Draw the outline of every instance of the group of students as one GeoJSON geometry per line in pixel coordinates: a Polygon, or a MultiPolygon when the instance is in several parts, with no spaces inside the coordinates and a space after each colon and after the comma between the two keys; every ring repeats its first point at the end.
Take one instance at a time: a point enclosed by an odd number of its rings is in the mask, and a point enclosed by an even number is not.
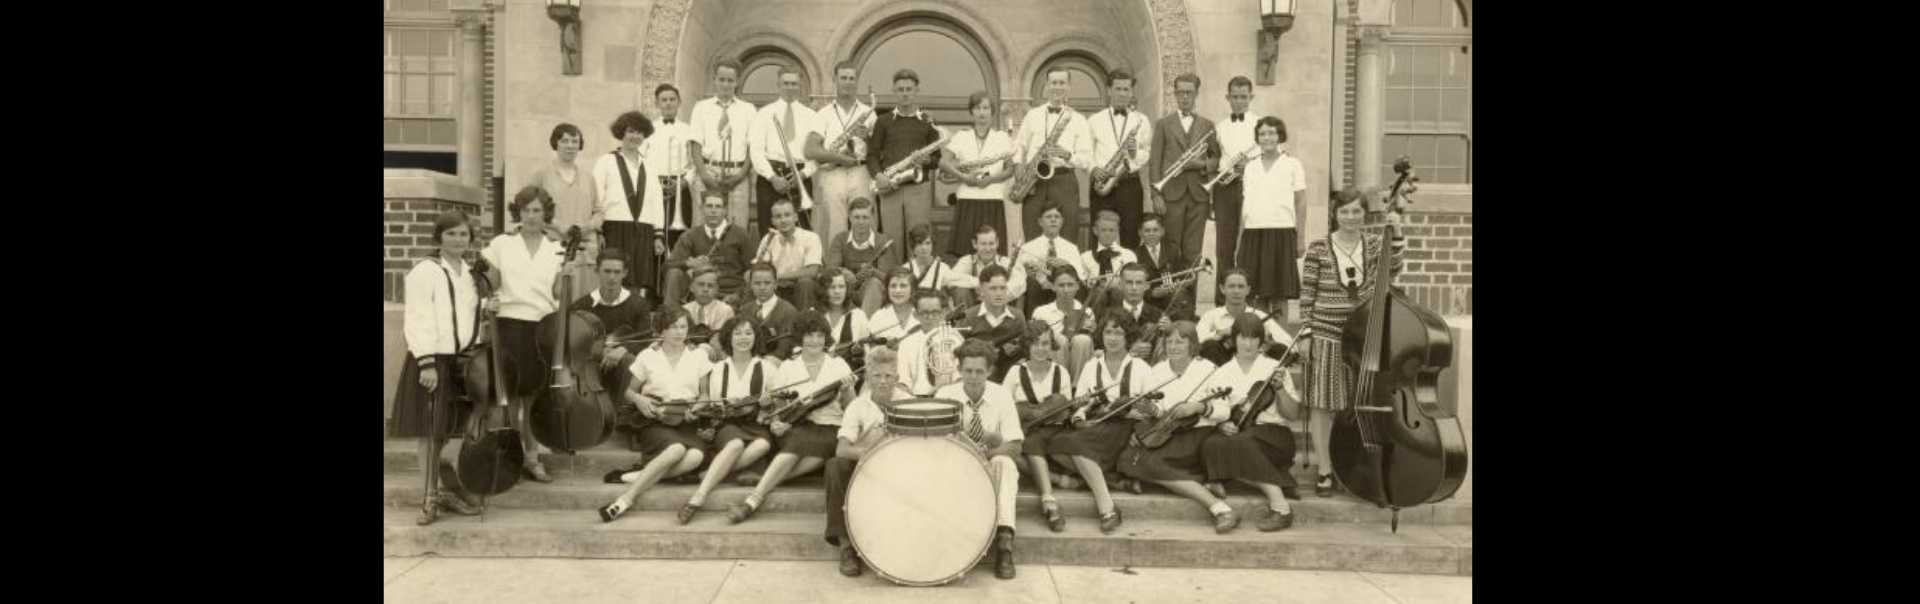
{"type": "MultiPolygon", "coordinates": [[[[611,129],[622,144],[588,175],[557,165],[515,196],[508,209],[518,226],[494,238],[470,261],[477,229],[459,212],[435,220],[436,251],[406,275],[406,359],[395,407],[395,434],[421,437],[421,467],[438,464],[439,450],[472,407],[458,375],[489,314],[497,321],[504,382],[518,425],[547,378],[538,322],[560,309],[559,276],[568,271],[558,223],[600,234],[573,274],[581,295],[566,309],[593,314],[609,334],[621,334],[599,361],[616,394],[617,425],[641,462],[602,478],[624,490],[597,513],[613,522],[660,480],[697,476],[700,484],[676,516],[688,523],[718,484],[733,475],[754,491],[726,512],[733,523],[747,520],[783,481],[824,468],[829,492],[828,540],[842,548],[842,573],[859,574],[862,562],[846,540],[840,500],[855,461],[885,429],[881,409],[895,399],[930,396],[965,401],[962,420],[993,463],[1002,498],[995,573],[1012,577],[1012,491],[1022,473],[1033,476],[1049,529],[1063,531],[1066,521],[1052,490],[1084,486],[1092,493],[1103,533],[1122,525],[1111,491],[1152,482],[1208,507],[1218,531],[1232,531],[1241,519],[1223,500],[1227,480],[1254,486],[1268,499],[1254,523],[1264,532],[1290,527],[1294,441],[1286,422],[1307,416],[1320,475],[1315,492],[1333,492],[1327,453],[1332,413],[1350,407],[1351,371],[1341,358],[1340,339],[1347,315],[1376,288],[1368,263],[1388,244],[1397,267],[1401,246],[1360,228],[1377,200],[1352,188],[1334,197],[1335,232],[1305,247],[1293,233],[1304,184],[1298,163],[1280,151],[1286,128],[1277,118],[1244,115],[1252,85],[1237,77],[1228,87],[1235,117],[1211,137],[1212,123],[1191,113],[1198,77],[1176,78],[1179,111],[1150,126],[1129,113],[1132,76],[1112,73],[1113,108],[1101,112],[1114,132],[1088,133],[1087,119],[1064,107],[1066,74],[1049,74],[1049,103],[1031,112],[1017,144],[993,127],[994,102],[979,93],[970,103],[976,128],[924,166],[962,180],[951,264],[937,253],[925,212],[903,194],[930,190],[921,173],[899,182],[873,176],[939,134],[911,102],[919,79],[904,69],[894,80],[903,104],[881,118],[852,97],[854,67],[837,65],[834,117],[797,105],[798,74],[781,74],[782,100],[755,112],[731,97],[740,67],[724,61],[714,69],[716,97],[696,105],[692,127],[663,119],[662,138],[638,111],[619,117],[611,129]],[[1078,210],[1071,169],[1038,185],[1024,204],[997,204],[1029,148],[1061,168],[1091,169],[1096,184],[1109,177],[1100,154],[1133,153],[1112,193],[1095,195],[1094,242],[1084,253],[1065,235],[1078,210]],[[1220,273],[1220,305],[1197,315],[1192,294],[1162,276],[1194,265],[1206,214],[1215,212],[1240,256],[1220,273]],[[1283,383],[1282,357],[1304,368],[1300,395],[1280,397],[1242,432],[1229,420],[1259,382],[1283,383]],[[761,177],[764,236],[751,236],[724,192],[738,185],[748,164],[761,177]],[[794,422],[759,423],[756,412],[778,392],[804,396],[833,390],[833,400],[794,422]],[[1198,419],[1160,448],[1146,448],[1131,438],[1134,424],[1169,416],[1198,419]],[[1247,141],[1243,186],[1202,187],[1223,162],[1217,147],[1247,141]],[[1024,431],[1020,425],[1054,395],[1103,400],[1024,431]],[[799,156],[823,193],[808,213],[788,190],[799,156]],[[1140,171],[1171,183],[1154,193],[1155,212],[1140,212],[1140,171]],[[1174,173],[1166,163],[1200,143],[1214,146],[1201,161],[1174,173]],[[1288,335],[1279,319],[1290,298],[1300,298],[1301,331],[1288,335]],[[1116,404],[1151,392],[1161,397],[1102,419],[1116,404]],[[588,200],[589,216],[566,218],[569,194],[588,200]],[[980,172],[958,168],[1009,153],[980,172]],[[663,276],[667,286],[657,301],[651,285],[663,276]]],[[[440,512],[477,513],[477,501],[429,481],[420,522],[433,523],[440,512]]],[[[580,145],[578,129],[563,125],[551,142],[569,166],[580,145]]],[[[523,430],[527,477],[550,482],[529,430],[523,430]]],[[[679,92],[664,84],[655,97],[667,117],[677,110],[679,92]]]]}

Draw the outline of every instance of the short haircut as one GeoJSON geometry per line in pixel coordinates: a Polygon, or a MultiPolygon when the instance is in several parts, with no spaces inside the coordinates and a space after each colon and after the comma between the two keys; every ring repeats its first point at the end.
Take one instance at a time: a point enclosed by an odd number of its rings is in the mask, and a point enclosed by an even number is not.
{"type": "Polygon", "coordinates": [[[1201,86],[1201,79],[1198,75],[1191,72],[1187,72],[1177,75],[1174,81],[1176,87],[1181,82],[1191,82],[1197,91],[1201,86]]]}
{"type": "Polygon", "coordinates": [[[928,288],[916,288],[913,293],[912,300],[916,309],[920,301],[927,299],[935,299],[941,302],[943,309],[946,305],[947,301],[945,294],[936,289],[928,288]]]}
{"type": "Polygon", "coordinates": [[[628,260],[625,256],[625,252],[616,247],[608,247],[601,250],[596,260],[596,267],[603,265],[606,261],[613,260],[620,261],[625,269],[628,260]]]}
{"type": "Polygon", "coordinates": [[[610,130],[614,139],[623,139],[628,130],[637,130],[644,136],[652,136],[654,129],[651,121],[642,113],[638,111],[629,111],[619,115],[611,124],[610,130]]]}
{"type": "Polygon", "coordinates": [[[1249,312],[1236,317],[1230,330],[1232,335],[1235,339],[1239,337],[1258,337],[1263,344],[1269,343],[1264,325],[1264,320],[1253,313],[1249,312]]]}
{"type": "Polygon", "coordinates": [[[509,213],[514,221],[520,221],[522,213],[529,204],[537,202],[542,204],[549,222],[553,219],[554,209],[554,202],[550,194],[537,185],[528,185],[515,194],[513,201],[509,206],[509,213]]]}
{"type": "Polygon", "coordinates": [[[1050,282],[1057,282],[1060,277],[1065,276],[1073,278],[1076,283],[1082,282],[1082,280],[1076,269],[1070,265],[1063,265],[1053,269],[1050,282]]]}
{"type": "Polygon", "coordinates": [[[558,144],[564,135],[571,134],[582,141],[583,146],[585,141],[583,132],[576,126],[572,124],[563,122],[554,127],[550,134],[550,147],[554,150],[558,150],[558,144]]]}
{"type": "Polygon", "coordinates": [[[865,347],[866,369],[870,372],[877,368],[883,367],[897,374],[897,355],[891,347],[885,344],[873,344],[865,347]]]}
{"type": "Polygon", "coordinates": [[[849,286],[849,290],[843,300],[843,305],[850,308],[859,306],[856,299],[858,292],[851,291],[855,275],[849,270],[843,267],[823,267],[817,278],[818,287],[817,294],[820,300],[814,301],[820,309],[828,306],[830,299],[828,295],[828,290],[835,278],[844,278],[849,286]]]}
{"type": "Polygon", "coordinates": [[[701,278],[711,275],[717,277],[720,271],[710,266],[705,268],[693,269],[689,275],[689,281],[697,281],[701,278]]]}
{"type": "Polygon", "coordinates": [[[953,352],[958,364],[963,364],[967,358],[979,358],[985,361],[990,372],[997,360],[997,352],[993,346],[980,339],[968,339],[953,352]]]}
{"type": "Polygon", "coordinates": [[[1238,275],[1245,281],[1251,285],[1250,273],[1243,267],[1234,267],[1226,270],[1222,273],[1221,279],[1221,283],[1224,284],[1227,278],[1238,275]]]}
{"type": "Polygon", "coordinates": [[[888,272],[886,285],[890,287],[892,282],[896,279],[904,280],[911,286],[915,284],[917,280],[915,274],[910,267],[903,265],[894,268],[889,274],[888,272]]]}
{"type": "Polygon", "coordinates": [[[743,69],[742,65],[736,60],[729,58],[719,60],[715,63],[710,74],[717,76],[718,72],[721,68],[731,68],[735,73],[736,77],[740,76],[743,69]]]}
{"type": "Polygon", "coordinates": [[[781,76],[792,74],[802,79],[804,79],[801,72],[797,67],[790,65],[781,65],[778,70],[776,80],[781,76]]]}
{"type": "MultiPolygon", "coordinates": [[[[724,353],[730,355],[734,353],[733,342],[733,333],[743,324],[752,327],[754,335],[753,347],[757,349],[761,345],[764,335],[762,324],[752,311],[741,314],[737,314],[727,320],[719,330],[721,346],[724,353]]],[[[677,310],[684,312],[684,307],[677,310]]]]}
{"type": "Polygon", "coordinates": [[[1230,92],[1237,87],[1246,88],[1250,94],[1254,85],[1245,75],[1237,75],[1230,79],[1227,86],[1230,92]]]}
{"type": "Polygon", "coordinates": [[[1095,222],[1097,223],[1110,220],[1117,225],[1121,220],[1120,214],[1116,211],[1110,208],[1104,208],[1099,210],[1096,214],[1095,222]]]}
{"type": "Polygon", "coordinates": [[[987,91],[977,91],[970,94],[966,105],[966,109],[970,115],[974,108],[982,103],[987,103],[990,113],[997,116],[994,100],[987,91]]]}
{"type": "Polygon", "coordinates": [[[1192,321],[1181,320],[1171,323],[1171,335],[1178,335],[1189,344],[1189,354],[1196,357],[1198,353],[1197,347],[1199,343],[1196,323],[1192,321]]]}
{"type": "Polygon", "coordinates": [[[778,271],[770,262],[755,262],[749,267],[748,276],[749,282],[755,273],[762,272],[770,273],[777,281],[778,275],[778,271]]]}
{"type": "Polygon", "coordinates": [[[856,196],[849,200],[847,204],[849,216],[853,211],[860,210],[874,211],[874,202],[870,198],[863,196],[856,196]]]}
{"type": "Polygon", "coordinates": [[[1144,227],[1147,223],[1151,222],[1162,225],[1163,230],[1165,225],[1163,218],[1160,214],[1152,212],[1141,213],[1139,224],[1144,227]]]}
{"type": "Polygon", "coordinates": [[[995,277],[1010,280],[1009,274],[1006,268],[1000,266],[996,264],[987,267],[979,272],[978,276],[978,280],[981,284],[985,284],[995,277]]]}
{"type": "Polygon", "coordinates": [[[469,241],[477,238],[477,234],[469,225],[470,219],[463,211],[455,209],[443,212],[437,215],[434,221],[433,232],[433,238],[436,243],[442,243],[443,235],[446,231],[462,226],[469,226],[469,241]]]}
{"type": "Polygon", "coordinates": [[[1070,83],[1071,79],[1071,70],[1067,67],[1063,65],[1056,65],[1047,70],[1045,77],[1049,82],[1053,73],[1061,73],[1066,75],[1070,83]]]}
{"type": "Polygon", "coordinates": [[[1041,206],[1040,212],[1040,216],[1044,216],[1047,212],[1053,212],[1060,213],[1064,220],[1064,212],[1060,207],[1058,203],[1052,200],[1049,200],[1041,206]]]}
{"type": "Polygon", "coordinates": [[[1109,71],[1109,84],[1111,86],[1115,82],[1122,80],[1128,81],[1132,84],[1137,84],[1137,81],[1131,72],[1124,68],[1117,68],[1109,71]]]}
{"type": "Polygon", "coordinates": [[[797,207],[791,197],[776,197],[769,203],[769,215],[771,215],[771,208],[784,204],[795,208],[797,213],[797,207]]]}
{"type": "Polygon", "coordinates": [[[981,234],[993,234],[997,236],[997,229],[990,224],[982,223],[975,230],[973,234],[976,240],[981,234]]]}
{"type": "Polygon", "coordinates": [[[933,235],[930,224],[924,223],[915,225],[908,230],[907,234],[908,250],[924,242],[932,243],[933,235]]]}
{"type": "Polygon", "coordinates": [[[1051,350],[1060,350],[1060,341],[1054,338],[1051,325],[1045,321],[1034,319],[1026,323],[1023,341],[1028,347],[1037,341],[1043,341],[1048,344],[1051,350]]]}
{"type": "Polygon", "coordinates": [[[1145,274],[1150,273],[1143,263],[1136,261],[1125,265],[1119,270],[1123,274],[1129,272],[1139,272],[1145,274]]]}
{"type": "Polygon", "coordinates": [[[1288,139],[1287,129],[1284,123],[1280,118],[1273,116],[1263,116],[1256,122],[1254,130],[1257,139],[1260,129],[1270,127],[1276,130],[1279,138],[1279,142],[1286,142],[1288,139]]]}
{"type": "Polygon", "coordinates": [[[676,97],[682,96],[680,90],[674,85],[670,83],[662,83],[654,89],[653,94],[656,99],[664,92],[671,91],[675,93],[676,97]]]}
{"type": "Polygon", "coordinates": [[[917,87],[921,81],[917,73],[911,69],[904,68],[895,72],[890,81],[895,82],[902,80],[911,80],[917,87]]]}
{"type": "Polygon", "coordinates": [[[857,67],[852,59],[845,59],[836,63],[833,69],[833,73],[836,77],[840,71],[850,69],[854,70],[857,76],[858,71],[857,67]]]}

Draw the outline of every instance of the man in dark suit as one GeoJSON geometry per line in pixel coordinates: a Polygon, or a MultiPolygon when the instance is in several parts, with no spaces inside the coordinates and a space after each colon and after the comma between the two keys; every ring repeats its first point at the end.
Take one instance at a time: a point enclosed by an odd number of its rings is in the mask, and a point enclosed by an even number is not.
{"type": "Polygon", "coordinates": [[[1024,358],[1025,346],[1018,337],[1025,333],[1026,320],[1019,310],[1008,305],[1007,285],[1010,275],[1006,268],[991,264],[980,272],[978,289],[981,303],[964,310],[964,317],[958,324],[968,339],[976,339],[999,344],[997,359],[990,377],[996,381],[1001,380],[1012,366],[1024,358]]]}
{"type": "Polygon", "coordinates": [[[1153,192],[1154,210],[1165,217],[1166,241],[1185,258],[1200,258],[1205,224],[1211,210],[1211,197],[1202,186],[1217,168],[1222,152],[1216,136],[1209,136],[1215,125],[1206,118],[1195,115],[1193,109],[1200,85],[1199,76],[1189,72],[1175,77],[1175,96],[1178,110],[1162,118],[1155,124],[1150,177],[1156,183],[1165,178],[1174,163],[1191,147],[1204,142],[1206,149],[1202,155],[1189,162],[1161,188],[1153,192]]]}
{"type": "MultiPolygon", "coordinates": [[[[1189,268],[1191,264],[1173,246],[1163,243],[1164,220],[1159,214],[1147,213],[1141,216],[1139,244],[1133,251],[1137,260],[1147,271],[1147,280],[1151,282],[1168,273],[1176,272],[1189,268]]],[[[1178,309],[1173,303],[1174,297],[1171,287],[1162,286],[1148,290],[1145,299],[1150,303],[1161,308],[1175,320],[1194,320],[1194,294],[1191,286],[1181,293],[1178,309]]]]}
{"type": "Polygon", "coordinates": [[[736,307],[740,313],[750,312],[761,322],[764,337],[758,354],[772,356],[783,361],[791,357],[800,344],[798,335],[793,332],[793,324],[799,312],[792,304],[777,296],[777,271],[770,263],[760,262],[754,264],[748,275],[748,288],[752,295],[752,299],[736,307]]]}
{"type": "Polygon", "coordinates": [[[1106,308],[1105,313],[1123,312],[1134,319],[1141,332],[1134,345],[1134,355],[1152,362],[1145,353],[1151,351],[1156,336],[1171,323],[1162,310],[1145,300],[1147,289],[1147,270],[1139,261],[1124,266],[1121,270],[1120,286],[1121,296],[1106,308]]]}
{"type": "Polygon", "coordinates": [[[717,270],[720,297],[728,299],[739,290],[742,283],[741,276],[754,252],[754,241],[741,225],[729,223],[726,198],[715,196],[701,199],[705,223],[691,229],[677,241],[668,259],[669,275],[663,308],[679,307],[690,285],[689,272],[705,268],[717,270]]]}

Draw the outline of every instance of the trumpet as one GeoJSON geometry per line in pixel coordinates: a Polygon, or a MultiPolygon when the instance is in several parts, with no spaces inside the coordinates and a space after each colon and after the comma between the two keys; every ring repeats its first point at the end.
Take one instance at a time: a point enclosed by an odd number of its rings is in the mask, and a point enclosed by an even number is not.
{"type": "Polygon", "coordinates": [[[1212,179],[1203,185],[1203,189],[1210,193],[1214,186],[1230,182],[1232,178],[1239,174],[1240,168],[1259,150],[1259,146],[1255,144],[1240,152],[1230,163],[1232,167],[1223,170],[1212,179]]]}
{"type": "Polygon", "coordinates": [[[941,132],[940,138],[932,143],[916,150],[889,167],[876,177],[873,183],[870,183],[870,191],[877,195],[879,191],[878,182],[883,179],[895,186],[917,179],[920,174],[919,164],[924,161],[927,156],[943,148],[952,138],[953,134],[949,132],[941,132]]]}
{"type": "Polygon", "coordinates": [[[1191,268],[1164,274],[1148,282],[1149,289],[1158,289],[1162,287],[1180,288],[1197,281],[1201,273],[1210,273],[1214,271],[1214,262],[1210,259],[1202,258],[1199,264],[1191,268]]]}
{"type": "Polygon", "coordinates": [[[1187,165],[1208,150],[1208,144],[1216,134],[1218,130],[1210,130],[1183,153],[1166,171],[1163,177],[1152,185],[1156,192],[1163,190],[1166,183],[1181,173],[1187,165]]]}

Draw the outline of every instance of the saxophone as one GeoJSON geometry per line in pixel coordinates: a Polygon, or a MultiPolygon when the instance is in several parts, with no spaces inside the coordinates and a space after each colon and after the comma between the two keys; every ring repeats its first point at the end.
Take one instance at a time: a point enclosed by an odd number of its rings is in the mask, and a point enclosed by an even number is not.
{"type": "Polygon", "coordinates": [[[919,174],[919,164],[925,161],[926,157],[944,147],[952,138],[952,133],[942,131],[939,139],[928,145],[916,150],[886,169],[869,185],[870,191],[877,195],[879,194],[878,182],[883,179],[896,186],[915,179],[919,174]]]}
{"type": "Polygon", "coordinates": [[[1095,191],[1101,195],[1107,195],[1116,187],[1122,175],[1121,171],[1130,157],[1125,151],[1127,143],[1134,141],[1140,124],[1135,124],[1129,131],[1125,139],[1121,142],[1112,159],[1104,166],[1104,170],[1108,176],[1105,180],[1095,183],[1095,191]]]}
{"type": "MultiPolygon", "coordinates": [[[[837,153],[851,141],[853,144],[850,155],[859,160],[864,160],[867,151],[864,139],[851,137],[852,130],[864,124],[865,120],[871,115],[872,107],[877,107],[877,98],[869,86],[869,94],[870,98],[869,107],[863,109],[854,119],[850,121],[845,130],[825,145],[824,149],[837,153]]],[[[829,105],[834,104],[829,100],[829,105]]]]}
{"type": "Polygon", "coordinates": [[[1030,150],[1029,157],[1016,173],[1012,184],[1008,192],[1008,200],[1014,203],[1021,203],[1032,191],[1038,180],[1050,180],[1054,172],[1052,164],[1044,162],[1045,157],[1040,151],[1054,146],[1069,120],[1064,114],[1050,132],[1042,146],[1038,149],[1030,150]],[[1039,169],[1045,167],[1046,171],[1043,175],[1039,169]]]}
{"type": "MultiPolygon", "coordinates": [[[[953,165],[953,170],[962,174],[967,174],[979,169],[1003,162],[1013,155],[1009,152],[981,158],[953,165]]],[[[960,180],[942,171],[938,177],[941,182],[949,184],[958,182],[960,180]]]]}

